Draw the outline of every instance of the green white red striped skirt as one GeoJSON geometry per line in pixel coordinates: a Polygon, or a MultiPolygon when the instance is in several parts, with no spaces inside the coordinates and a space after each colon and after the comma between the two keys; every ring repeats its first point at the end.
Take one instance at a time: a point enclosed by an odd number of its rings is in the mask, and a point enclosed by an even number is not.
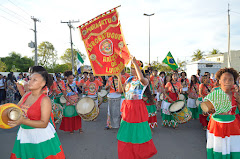
{"type": "Polygon", "coordinates": [[[142,159],[149,158],[156,154],[158,152],[157,151],[152,139],[152,135],[151,130],[148,123],[148,112],[146,106],[143,101],[144,100],[124,100],[122,104],[121,113],[122,111],[122,119],[119,130],[117,135],[118,143],[118,155],[119,159],[142,159]]]}
{"type": "Polygon", "coordinates": [[[30,159],[28,158],[35,159],[65,159],[65,156],[60,142],[57,134],[52,124],[50,122],[46,128],[34,128],[29,126],[23,125],[21,125],[18,131],[13,150],[10,158],[13,159],[30,159]]]}
{"type": "Polygon", "coordinates": [[[210,159],[239,159],[240,157],[240,124],[238,119],[236,119],[235,115],[213,115],[210,120],[208,125],[207,150],[207,158],[210,159]]]}

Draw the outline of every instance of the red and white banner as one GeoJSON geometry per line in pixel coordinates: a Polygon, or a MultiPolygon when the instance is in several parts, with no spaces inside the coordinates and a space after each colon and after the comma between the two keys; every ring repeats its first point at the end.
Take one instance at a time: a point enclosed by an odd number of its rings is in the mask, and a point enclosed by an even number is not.
{"type": "Polygon", "coordinates": [[[129,52],[127,47],[121,30],[121,26],[118,18],[118,14],[116,8],[110,10],[79,26],[80,32],[85,45],[94,75],[100,76],[107,75],[117,75],[124,69],[125,65],[127,65],[130,60],[129,56],[130,56],[129,52]]]}

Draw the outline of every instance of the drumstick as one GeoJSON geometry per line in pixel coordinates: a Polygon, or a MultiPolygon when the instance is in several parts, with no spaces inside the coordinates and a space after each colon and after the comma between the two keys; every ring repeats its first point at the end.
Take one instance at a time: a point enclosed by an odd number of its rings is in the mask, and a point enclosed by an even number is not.
{"type": "Polygon", "coordinates": [[[122,82],[120,78],[120,74],[119,73],[118,80],[120,81],[120,85],[123,91],[124,99],[125,97],[125,91],[123,87],[122,82]]]}

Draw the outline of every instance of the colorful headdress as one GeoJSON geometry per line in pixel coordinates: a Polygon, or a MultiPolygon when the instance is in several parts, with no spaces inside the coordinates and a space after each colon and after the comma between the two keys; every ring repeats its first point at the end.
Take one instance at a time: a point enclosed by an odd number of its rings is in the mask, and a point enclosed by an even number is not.
{"type": "MultiPolygon", "coordinates": [[[[143,62],[139,60],[136,60],[137,63],[141,70],[142,70],[143,66],[143,62]]],[[[131,68],[135,68],[132,62],[131,64],[131,68]]]]}
{"type": "Polygon", "coordinates": [[[215,109],[215,114],[218,114],[230,111],[232,107],[231,102],[228,95],[223,91],[221,89],[217,89],[219,90],[216,90],[209,94],[204,98],[204,101],[209,100],[213,105],[215,109]]]}

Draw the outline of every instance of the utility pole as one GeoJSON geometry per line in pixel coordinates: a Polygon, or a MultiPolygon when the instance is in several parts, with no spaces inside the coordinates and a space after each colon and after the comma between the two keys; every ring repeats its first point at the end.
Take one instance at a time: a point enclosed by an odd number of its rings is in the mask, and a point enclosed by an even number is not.
{"type": "Polygon", "coordinates": [[[230,44],[230,15],[229,11],[230,13],[229,5],[228,3],[228,66],[230,69],[231,65],[231,57],[230,44]]]}
{"type": "Polygon", "coordinates": [[[145,13],[142,15],[147,16],[149,17],[149,64],[150,66],[150,16],[152,16],[156,13],[148,14],[145,13]]]}
{"type": "Polygon", "coordinates": [[[69,25],[70,33],[70,42],[71,46],[72,60],[72,71],[74,75],[74,58],[73,49],[72,44],[73,46],[72,37],[72,31],[71,30],[73,27],[71,23],[78,23],[79,21],[80,20],[76,21],[72,20],[71,22],[70,20],[67,22],[62,22],[61,20],[61,23],[67,23],[68,27],[69,25]]]}
{"type": "Polygon", "coordinates": [[[35,66],[39,65],[38,64],[37,57],[37,33],[36,26],[36,22],[40,22],[39,19],[35,18],[32,16],[31,18],[34,22],[34,30],[32,29],[34,31],[35,35],[35,44],[34,42],[35,50],[35,66]]]}

